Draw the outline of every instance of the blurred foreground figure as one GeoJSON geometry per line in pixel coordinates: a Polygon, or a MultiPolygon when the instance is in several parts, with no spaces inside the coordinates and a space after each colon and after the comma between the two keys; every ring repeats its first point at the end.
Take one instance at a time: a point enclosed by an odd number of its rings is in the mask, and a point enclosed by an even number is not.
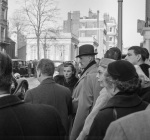
{"type": "Polygon", "coordinates": [[[149,134],[150,126],[150,110],[149,108],[146,110],[135,113],[132,114],[122,118],[110,124],[110,125],[106,133],[104,140],[149,140],[150,138],[150,132],[149,134]]]}
{"type": "Polygon", "coordinates": [[[12,140],[13,139],[20,140],[24,139],[29,140],[45,140],[47,139],[60,140],[60,139],[64,140],[65,132],[58,113],[57,112],[53,107],[45,105],[33,105],[25,103],[18,98],[18,97],[14,95],[10,95],[12,79],[12,62],[10,58],[7,54],[0,52],[0,139],[8,139],[12,140]]]}

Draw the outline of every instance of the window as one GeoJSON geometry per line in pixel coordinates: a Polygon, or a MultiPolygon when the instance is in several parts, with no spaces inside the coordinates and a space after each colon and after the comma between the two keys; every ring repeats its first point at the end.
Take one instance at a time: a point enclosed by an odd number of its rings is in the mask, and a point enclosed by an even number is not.
{"type": "Polygon", "coordinates": [[[6,11],[3,7],[2,10],[2,19],[6,19],[6,12],[5,14],[6,11]]]}
{"type": "Polygon", "coordinates": [[[36,48],[33,44],[33,46],[31,46],[31,60],[37,59],[36,58],[36,48]]]}
{"type": "Polygon", "coordinates": [[[81,33],[81,37],[85,37],[85,33],[81,33]]]}
{"type": "Polygon", "coordinates": [[[111,37],[109,37],[109,41],[112,41],[113,38],[111,37]]]}
{"type": "Polygon", "coordinates": [[[4,41],[5,35],[5,30],[2,26],[1,28],[1,40],[4,41]]]}
{"type": "Polygon", "coordinates": [[[112,27],[110,27],[109,31],[112,32],[112,27]]]}
{"type": "Polygon", "coordinates": [[[46,54],[47,58],[49,58],[50,60],[51,52],[51,47],[49,45],[46,50],[46,54]]]}

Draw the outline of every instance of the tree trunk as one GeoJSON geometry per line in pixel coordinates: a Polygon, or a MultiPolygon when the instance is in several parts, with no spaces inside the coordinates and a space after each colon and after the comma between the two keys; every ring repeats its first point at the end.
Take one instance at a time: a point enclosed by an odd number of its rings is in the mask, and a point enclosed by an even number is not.
{"type": "Polygon", "coordinates": [[[40,39],[38,35],[37,37],[37,59],[40,60],[40,50],[39,52],[40,48],[40,39]]]}
{"type": "Polygon", "coordinates": [[[43,47],[44,53],[44,58],[47,58],[46,51],[47,49],[46,44],[45,42],[43,47]]]}

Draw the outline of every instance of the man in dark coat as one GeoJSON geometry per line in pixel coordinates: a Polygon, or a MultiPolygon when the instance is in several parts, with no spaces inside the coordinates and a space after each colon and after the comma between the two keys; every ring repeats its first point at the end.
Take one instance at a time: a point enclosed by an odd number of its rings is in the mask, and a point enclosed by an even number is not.
{"type": "Polygon", "coordinates": [[[51,60],[47,59],[42,59],[38,62],[37,67],[37,79],[39,80],[40,84],[39,86],[28,91],[27,92],[25,96],[25,102],[28,102],[34,104],[44,104],[51,105],[57,109],[60,115],[63,125],[65,128],[67,135],[68,133],[69,123],[68,116],[71,115],[72,102],[71,93],[69,89],[54,82],[56,81],[53,80],[54,68],[55,70],[54,64],[51,60]]]}
{"type": "Polygon", "coordinates": [[[3,139],[11,140],[15,139],[16,140],[45,140],[49,139],[56,140],[64,140],[65,138],[65,130],[61,122],[60,116],[59,115],[57,111],[52,106],[44,105],[33,105],[25,103],[18,98],[18,97],[14,95],[10,95],[12,80],[12,63],[11,59],[8,55],[1,52],[0,53],[0,105],[0,139],[5,140],[3,139]]]}

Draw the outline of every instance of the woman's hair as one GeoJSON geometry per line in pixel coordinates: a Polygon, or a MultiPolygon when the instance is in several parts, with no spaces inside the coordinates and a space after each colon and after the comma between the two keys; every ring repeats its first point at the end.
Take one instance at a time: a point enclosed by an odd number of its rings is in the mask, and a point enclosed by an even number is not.
{"type": "Polygon", "coordinates": [[[11,86],[12,82],[12,61],[10,57],[8,57],[10,56],[2,52],[0,52],[0,90],[5,91],[10,91],[11,86]]]}
{"type": "Polygon", "coordinates": [[[109,87],[113,86],[111,85],[113,84],[117,85],[116,86],[120,91],[129,93],[139,90],[141,87],[141,81],[138,76],[138,75],[131,79],[132,80],[126,81],[121,81],[113,79],[113,78],[107,71],[104,76],[105,76],[105,80],[109,87]]]}
{"type": "Polygon", "coordinates": [[[122,54],[119,48],[115,47],[113,47],[108,50],[106,52],[104,56],[104,58],[108,58],[116,60],[121,60],[122,54]]]}
{"type": "Polygon", "coordinates": [[[71,67],[72,71],[73,72],[72,77],[76,75],[76,69],[72,63],[70,62],[64,62],[64,67],[71,67]]]}
{"type": "Polygon", "coordinates": [[[54,62],[49,59],[42,59],[38,62],[37,66],[37,70],[40,70],[42,74],[44,74],[48,76],[53,76],[55,68],[54,63],[54,62]]]}

